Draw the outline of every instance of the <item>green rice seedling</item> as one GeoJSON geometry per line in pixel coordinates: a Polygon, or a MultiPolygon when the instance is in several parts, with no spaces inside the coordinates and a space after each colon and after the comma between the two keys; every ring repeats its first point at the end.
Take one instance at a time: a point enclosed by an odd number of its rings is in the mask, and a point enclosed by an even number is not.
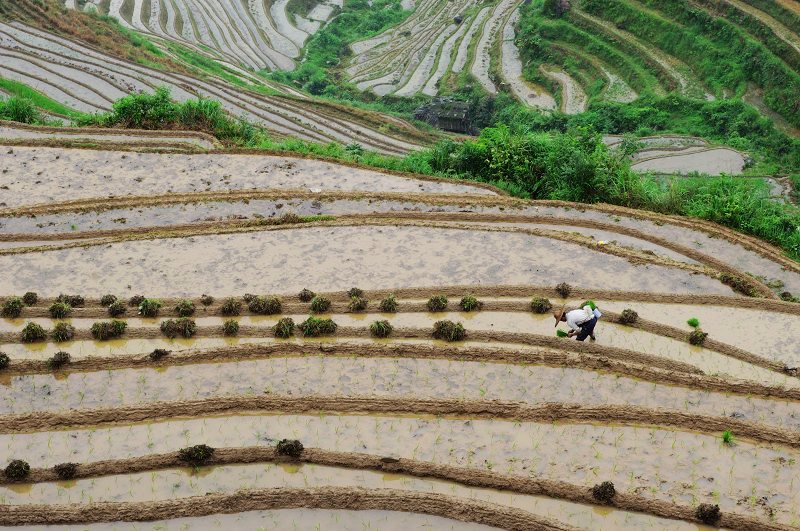
{"type": "Polygon", "coordinates": [[[162,305],[161,301],[157,299],[144,298],[138,306],[138,314],[144,317],[148,317],[150,318],[157,317],[160,309],[162,305]]]}
{"type": "Polygon", "coordinates": [[[323,319],[312,316],[309,316],[307,320],[300,324],[298,328],[299,328],[305,337],[317,337],[327,335],[331,335],[335,333],[338,327],[336,323],[330,319],[323,319]]]}
{"type": "Polygon", "coordinates": [[[109,315],[112,317],[118,317],[124,315],[127,311],[125,304],[121,301],[115,301],[109,305],[107,310],[109,315]]]}
{"type": "Polygon", "coordinates": [[[613,483],[609,481],[605,481],[601,483],[594,485],[592,489],[592,495],[594,499],[603,503],[608,503],[612,500],[616,493],[615,488],[613,483]]]}
{"type": "Polygon", "coordinates": [[[57,370],[70,363],[71,359],[70,354],[64,351],[60,351],[55,353],[52,357],[48,359],[48,367],[53,370],[57,370]]]}
{"type": "Polygon", "coordinates": [[[64,342],[72,340],[75,334],[75,328],[69,324],[64,322],[60,322],[55,324],[53,329],[51,332],[51,337],[54,342],[64,342]]]}
{"type": "Polygon", "coordinates": [[[689,319],[688,318],[687,323],[688,325],[693,328],[698,328],[700,325],[700,321],[696,318],[693,317],[689,319]]]}
{"type": "Polygon", "coordinates": [[[70,304],[65,302],[54,302],[49,308],[49,312],[52,318],[57,319],[62,319],[68,317],[72,312],[72,308],[70,304]]]}
{"type": "Polygon", "coordinates": [[[348,289],[347,295],[349,298],[358,297],[360,297],[359,298],[364,296],[364,292],[361,288],[354,287],[349,290],[348,289]]]}
{"type": "Polygon", "coordinates": [[[372,336],[380,338],[385,338],[392,334],[393,329],[392,325],[386,320],[380,320],[372,323],[369,328],[372,336]]]}
{"type": "Polygon", "coordinates": [[[462,311],[469,312],[482,309],[483,303],[474,296],[470,294],[463,296],[459,304],[462,311]]]}
{"type": "Polygon", "coordinates": [[[215,300],[214,297],[206,294],[204,294],[200,297],[200,301],[203,306],[209,306],[213,304],[215,300]]]}
{"type": "Polygon", "coordinates": [[[708,335],[708,333],[703,332],[700,328],[696,328],[690,333],[688,337],[688,341],[691,345],[698,346],[703,345],[708,335]]]}
{"type": "Polygon", "coordinates": [[[20,481],[26,478],[30,472],[30,465],[26,461],[14,459],[8,464],[4,470],[4,474],[6,478],[12,481],[20,481]]]}
{"type": "Polygon", "coordinates": [[[176,314],[180,317],[189,317],[195,313],[195,306],[193,302],[187,299],[182,300],[176,305],[175,310],[176,314]]]}
{"type": "Polygon", "coordinates": [[[130,306],[134,307],[138,307],[144,302],[146,298],[142,295],[134,295],[129,299],[128,304],[130,306]]]}
{"type": "Polygon", "coordinates": [[[114,295],[110,294],[106,294],[101,297],[100,302],[101,305],[107,307],[117,302],[117,297],[114,295]]]}
{"type": "Polygon", "coordinates": [[[238,335],[239,329],[239,322],[233,319],[224,321],[222,328],[223,330],[223,335],[230,337],[238,335]]]}
{"type": "Polygon", "coordinates": [[[171,351],[164,349],[159,349],[156,349],[149,354],[149,358],[153,361],[157,361],[168,355],[171,351]]]}
{"type": "Polygon", "coordinates": [[[30,343],[44,341],[47,339],[47,331],[39,324],[32,322],[28,322],[20,333],[20,341],[24,343],[30,343]]]}
{"type": "Polygon", "coordinates": [[[15,297],[10,297],[4,301],[2,309],[0,313],[3,317],[10,318],[18,318],[21,314],[24,306],[24,302],[22,298],[14,296],[15,297]]]}
{"type": "Polygon", "coordinates": [[[195,467],[202,465],[210,460],[215,453],[215,449],[205,444],[201,444],[190,447],[184,448],[178,451],[178,459],[195,467]]]}
{"type": "Polygon", "coordinates": [[[281,313],[282,305],[280,298],[271,296],[263,297],[257,296],[250,301],[248,305],[250,311],[255,314],[264,315],[273,315],[281,313]]]}
{"type": "Polygon", "coordinates": [[[312,312],[317,313],[322,313],[326,312],[330,309],[331,305],[331,301],[327,298],[322,296],[316,296],[311,300],[310,307],[312,312]]]}
{"type": "Polygon", "coordinates": [[[176,319],[169,319],[161,322],[160,329],[165,336],[171,339],[173,339],[178,336],[185,338],[190,338],[194,336],[197,328],[195,320],[183,317],[176,319]]]}
{"type": "Polygon", "coordinates": [[[272,329],[274,337],[285,339],[293,336],[294,332],[295,324],[292,318],[286,317],[280,319],[272,329]]]}
{"type": "Polygon", "coordinates": [[[310,302],[316,295],[314,292],[304,288],[298,295],[299,300],[302,302],[310,302]]]}
{"type": "Polygon", "coordinates": [[[38,299],[38,294],[34,292],[27,292],[23,295],[22,299],[25,304],[25,305],[30,306],[37,304],[39,297],[38,299]]]}
{"type": "Polygon", "coordinates": [[[222,305],[220,309],[220,313],[224,316],[237,316],[241,314],[242,305],[239,301],[233,298],[228,298],[222,305]]]}
{"type": "Polygon", "coordinates": [[[288,456],[296,459],[300,457],[304,449],[304,447],[299,440],[293,440],[283,439],[277,443],[276,448],[278,455],[288,456]]]}
{"type": "Polygon", "coordinates": [[[698,520],[707,525],[714,526],[719,522],[721,515],[719,505],[702,503],[697,508],[695,514],[698,520]]]}
{"type": "Polygon", "coordinates": [[[722,440],[724,444],[728,445],[732,445],[734,442],[734,438],[733,434],[731,430],[725,430],[722,435],[722,440]]]}
{"type": "Polygon", "coordinates": [[[384,313],[396,313],[398,310],[398,304],[396,298],[394,294],[390,294],[380,302],[379,307],[380,311],[384,313]]]}
{"type": "Polygon", "coordinates": [[[77,470],[78,464],[74,463],[62,463],[54,466],[53,469],[58,478],[63,481],[69,480],[74,478],[76,474],[77,470]]]}
{"type": "Polygon", "coordinates": [[[10,359],[8,355],[4,352],[0,352],[0,370],[6,369],[10,363],[10,359]]]}
{"type": "Polygon", "coordinates": [[[365,311],[368,305],[367,299],[360,297],[354,296],[353,298],[352,296],[348,305],[348,310],[353,313],[365,311]]]}
{"type": "Polygon", "coordinates": [[[115,319],[107,322],[105,321],[97,322],[93,324],[90,330],[94,339],[102,341],[117,338],[122,336],[127,327],[127,323],[124,321],[115,319]]]}
{"type": "Polygon", "coordinates": [[[448,320],[442,320],[434,323],[432,336],[436,339],[444,340],[449,342],[460,341],[464,339],[466,335],[466,332],[461,322],[455,322],[448,320]]]}
{"type": "Polygon", "coordinates": [[[431,312],[442,312],[446,310],[448,305],[448,298],[444,295],[437,295],[430,298],[427,303],[427,309],[431,312]]]}
{"type": "Polygon", "coordinates": [[[83,296],[77,295],[71,295],[61,294],[57,297],[56,302],[67,304],[73,308],[78,307],[83,307],[85,304],[85,300],[83,296]]]}
{"type": "Polygon", "coordinates": [[[563,283],[558,284],[555,288],[556,293],[562,298],[568,298],[572,291],[572,287],[569,284],[561,282],[563,283]]]}
{"type": "Polygon", "coordinates": [[[538,297],[534,297],[531,301],[530,306],[532,313],[543,314],[549,312],[552,308],[552,304],[550,300],[546,298],[538,297]]]}
{"type": "Polygon", "coordinates": [[[562,330],[558,329],[556,332],[557,337],[561,338],[565,338],[568,337],[568,333],[562,330]]]}
{"type": "Polygon", "coordinates": [[[625,309],[620,313],[619,324],[630,325],[635,324],[638,320],[638,313],[631,309],[625,309]]]}

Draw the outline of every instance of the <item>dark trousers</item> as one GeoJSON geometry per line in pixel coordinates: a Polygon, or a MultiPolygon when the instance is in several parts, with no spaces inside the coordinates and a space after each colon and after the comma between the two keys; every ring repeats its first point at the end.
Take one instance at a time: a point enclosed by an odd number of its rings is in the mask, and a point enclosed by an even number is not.
{"type": "Polygon", "coordinates": [[[584,341],[588,337],[593,334],[593,332],[598,320],[596,316],[590,320],[585,322],[580,325],[580,331],[576,337],[577,341],[584,341]]]}

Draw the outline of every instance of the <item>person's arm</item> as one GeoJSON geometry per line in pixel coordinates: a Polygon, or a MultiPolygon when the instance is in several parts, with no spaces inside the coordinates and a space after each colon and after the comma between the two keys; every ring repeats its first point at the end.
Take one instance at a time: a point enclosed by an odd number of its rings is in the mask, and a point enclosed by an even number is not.
{"type": "Polygon", "coordinates": [[[575,317],[576,317],[575,313],[571,312],[569,312],[566,317],[566,322],[572,331],[576,332],[580,330],[580,325],[577,324],[575,317]]]}

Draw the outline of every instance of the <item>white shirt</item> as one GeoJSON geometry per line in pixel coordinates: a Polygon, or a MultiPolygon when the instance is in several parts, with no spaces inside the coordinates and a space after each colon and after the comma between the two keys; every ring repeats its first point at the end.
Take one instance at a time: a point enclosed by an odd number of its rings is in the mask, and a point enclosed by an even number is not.
{"type": "Polygon", "coordinates": [[[580,330],[581,325],[585,322],[593,318],[594,314],[590,306],[587,305],[580,309],[573,310],[566,313],[566,321],[571,330],[580,330]]]}

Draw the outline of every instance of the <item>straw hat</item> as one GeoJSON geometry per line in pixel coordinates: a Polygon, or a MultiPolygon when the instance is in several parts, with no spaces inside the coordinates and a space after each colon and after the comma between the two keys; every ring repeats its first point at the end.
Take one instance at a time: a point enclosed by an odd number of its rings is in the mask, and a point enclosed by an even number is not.
{"type": "Polygon", "coordinates": [[[559,322],[561,322],[561,320],[566,312],[566,306],[564,305],[560,311],[556,312],[553,314],[555,319],[556,319],[555,326],[553,327],[558,327],[559,322]]]}

